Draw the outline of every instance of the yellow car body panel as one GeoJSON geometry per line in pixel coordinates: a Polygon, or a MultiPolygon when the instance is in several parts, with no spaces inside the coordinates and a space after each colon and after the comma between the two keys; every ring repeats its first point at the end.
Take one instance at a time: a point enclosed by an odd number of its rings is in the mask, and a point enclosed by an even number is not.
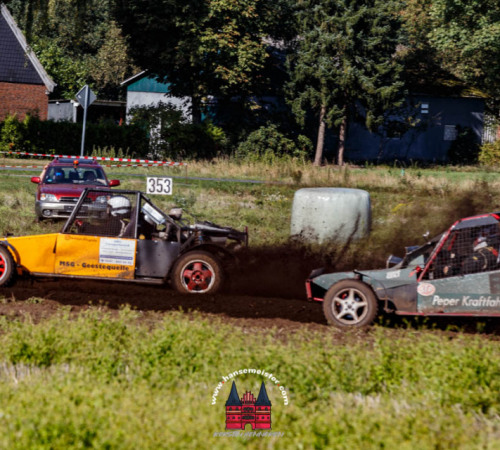
{"type": "Polygon", "coordinates": [[[136,247],[137,243],[135,239],[127,239],[57,233],[45,235],[18,237],[6,239],[12,247],[11,251],[20,268],[25,271],[36,274],[52,274],[62,276],[76,276],[101,278],[134,279],[136,259],[136,247]]]}
{"type": "Polygon", "coordinates": [[[136,239],[127,239],[84,235],[60,234],[57,241],[57,245],[55,265],[55,273],[62,275],[126,279],[134,279],[135,267],[136,239]]]}
{"type": "Polygon", "coordinates": [[[10,237],[5,240],[14,248],[10,248],[15,261],[22,270],[29,272],[50,273],[54,273],[55,253],[55,249],[58,233],[30,236],[10,237]]]}

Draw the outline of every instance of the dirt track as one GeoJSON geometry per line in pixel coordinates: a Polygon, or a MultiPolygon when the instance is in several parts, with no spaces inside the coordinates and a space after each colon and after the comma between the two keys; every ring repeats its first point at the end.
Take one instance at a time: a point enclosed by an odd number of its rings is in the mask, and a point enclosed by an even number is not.
{"type": "MultiPolygon", "coordinates": [[[[165,312],[178,310],[199,312],[207,317],[218,317],[236,326],[265,328],[276,327],[286,333],[302,329],[315,330],[339,336],[339,332],[326,324],[321,303],[307,302],[304,283],[311,269],[321,265],[305,256],[282,251],[247,256],[228,281],[227,286],[223,293],[216,295],[180,295],[168,286],[157,286],[105,281],[71,280],[39,280],[19,279],[13,286],[0,288],[0,295],[7,299],[0,304],[0,315],[11,317],[22,317],[28,314],[34,322],[52,315],[65,306],[75,313],[94,305],[99,305],[109,311],[115,311],[127,303],[134,309],[144,312],[146,321],[165,312]],[[44,299],[40,303],[36,299],[44,299]]],[[[491,336],[500,336],[500,319],[455,318],[426,318],[427,327],[441,329],[459,329],[476,334],[478,321],[482,323],[481,332],[491,336]]],[[[384,317],[383,324],[390,329],[407,323],[418,328],[422,320],[390,315],[384,317]]]]}
{"type": "Polygon", "coordinates": [[[36,320],[54,313],[62,306],[70,306],[72,311],[82,310],[91,305],[101,305],[111,310],[117,309],[124,304],[129,304],[132,308],[147,312],[163,312],[181,309],[185,311],[196,310],[202,313],[230,319],[242,325],[263,327],[296,328],[307,324],[315,328],[328,329],[320,304],[306,302],[304,293],[303,298],[292,299],[251,296],[228,292],[214,296],[180,295],[168,287],[103,282],[66,280],[62,281],[33,281],[23,280],[10,287],[0,289],[0,293],[6,297],[7,303],[0,304],[0,315],[17,316],[28,313],[36,320]],[[33,303],[33,298],[42,298],[42,303],[33,303]]]}
{"type": "Polygon", "coordinates": [[[307,302],[304,282],[311,269],[317,267],[317,263],[287,250],[274,249],[267,252],[246,253],[242,258],[239,266],[233,268],[223,293],[215,296],[179,295],[168,286],[157,286],[105,281],[71,280],[41,280],[18,279],[15,285],[0,289],[0,294],[16,302],[0,303],[0,315],[21,315],[28,312],[33,319],[52,314],[63,306],[71,307],[71,311],[78,311],[91,305],[102,305],[111,310],[117,310],[121,305],[128,304],[133,308],[141,311],[158,313],[181,309],[185,311],[196,310],[204,314],[230,319],[245,326],[272,327],[291,329],[301,327],[305,324],[316,328],[329,329],[324,318],[321,304],[307,302]],[[33,298],[43,298],[42,303],[25,302],[33,298]]]}
{"type": "MultiPolygon", "coordinates": [[[[327,325],[323,313],[321,304],[308,302],[303,298],[289,298],[267,297],[230,292],[213,296],[179,295],[168,287],[136,285],[121,283],[75,280],[53,281],[35,281],[23,280],[17,282],[14,286],[0,289],[0,295],[5,296],[6,302],[0,304],[0,316],[23,318],[29,315],[32,321],[37,322],[56,313],[66,306],[73,314],[85,310],[91,305],[101,306],[108,311],[117,311],[123,304],[128,304],[134,309],[144,312],[144,320],[150,321],[153,316],[157,318],[164,312],[182,310],[188,315],[196,310],[208,318],[216,317],[241,328],[278,328],[284,335],[300,330],[313,330],[330,334],[343,341],[347,336],[342,337],[344,333],[327,325]],[[44,299],[40,303],[32,299],[44,299]]],[[[427,318],[425,329],[446,330],[460,330],[464,332],[474,334],[478,333],[477,322],[483,323],[480,334],[496,339],[500,339],[500,319],[448,318],[427,318]]],[[[399,333],[399,328],[406,322],[416,329],[421,328],[414,320],[396,316],[385,316],[384,323],[385,327],[399,333]]],[[[353,334],[349,337],[358,339],[353,334]]]]}

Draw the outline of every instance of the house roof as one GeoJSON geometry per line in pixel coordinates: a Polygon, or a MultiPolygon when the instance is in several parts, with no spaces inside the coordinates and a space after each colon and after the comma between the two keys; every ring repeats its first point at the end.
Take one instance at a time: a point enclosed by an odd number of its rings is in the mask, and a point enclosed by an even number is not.
{"type": "Polygon", "coordinates": [[[0,81],[15,83],[44,85],[49,92],[52,92],[56,84],[46,72],[37,57],[28,45],[24,36],[5,5],[1,2],[0,7],[0,81]]]}
{"type": "Polygon", "coordinates": [[[121,86],[125,86],[131,83],[136,81],[146,75],[149,72],[146,70],[144,70],[132,76],[120,83],[121,86]]]}
{"type": "Polygon", "coordinates": [[[122,86],[126,86],[128,92],[136,92],[159,93],[166,94],[170,92],[170,83],[162,82],[158,81],[154,75],[150,75],[148,71],[143,71],[127,79],[120,84],[122,86]]]}

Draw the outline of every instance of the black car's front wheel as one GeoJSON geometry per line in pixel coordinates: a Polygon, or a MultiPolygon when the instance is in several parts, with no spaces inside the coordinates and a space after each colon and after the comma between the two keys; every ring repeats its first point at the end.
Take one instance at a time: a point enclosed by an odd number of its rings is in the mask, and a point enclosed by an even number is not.
{"type": "Polygon", "coordinates": [[[343,280],[334,284],[327,292],[325,296],[323,305],[324,313],[329,323],[340,328],[360,328],[371,324],[377,315],[378,305],[376,297],[371,288],[361,281],[353,280],[343,280]]]}
{"type": "Polygon", "coordinates": [[[210,253],[202,251],[191,251],[181,256],[177,261],[172,271],[171,280],[173,286],[179,293],[200,294],[213,294],[219,290],[223,281],[223,271],[222,266],[218,259],[210,253]]]}

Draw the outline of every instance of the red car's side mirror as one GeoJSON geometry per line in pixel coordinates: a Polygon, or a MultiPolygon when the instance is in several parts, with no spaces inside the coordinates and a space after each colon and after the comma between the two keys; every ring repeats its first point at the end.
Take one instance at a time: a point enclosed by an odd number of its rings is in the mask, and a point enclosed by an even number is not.
{"type": "Polygon", "coordinates": [[[31,182],[37,184],[39,184],[41,181],[40,177],[31,177],[31,182]]]}
{"type": "Polygon", "coordinates": [[[120,180],[110,180],[109,182],[109,186],[112,187],[119,186],[120,184],[120,180]]]}

